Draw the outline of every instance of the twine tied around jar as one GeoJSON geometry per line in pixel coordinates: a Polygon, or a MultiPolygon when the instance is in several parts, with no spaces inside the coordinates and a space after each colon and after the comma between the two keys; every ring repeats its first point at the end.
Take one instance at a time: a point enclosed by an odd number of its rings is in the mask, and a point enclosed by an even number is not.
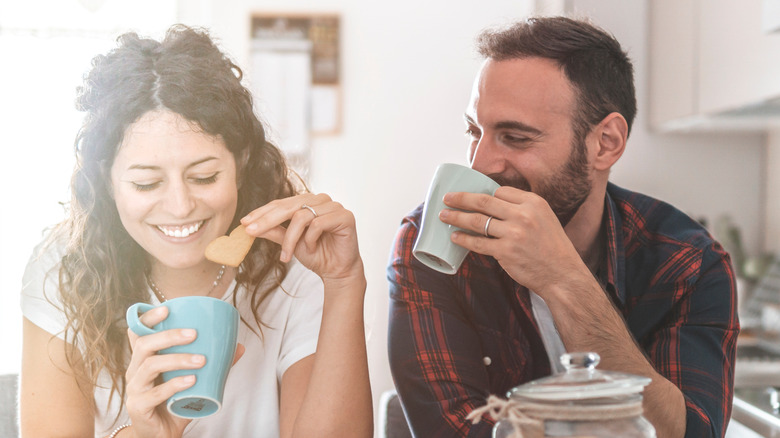
{"type": "Polygon", "coordinates": [[[627,403],[600,405],[559,405],[536,403],[511,399],[507,400],[494,395],[489,395],[486,405],[476,408],[469,413],[466,418],[474,424],[478,423],[486,413],[496,421],[506,421],[510,423],[514,431],[513,438],[544,438],[544,421],[548,420],[559,421],[588,421],[611,420],[633,417],[641,415],[643,411],[641,399],[627,403]]]}
{"type": "Polygon", "coordinates": [[[466,419],[472,421],[473,424],[477,424],[486,413],[496,421],[507,421],[511,424],[514,431],[513,438],[539,438],[543,437],[544,431],[544,425],[543,421],[526,414],[522,408],[520,403],[514,400],[507,400],[494,395],[490,395],[487,400],[487,404],[481,407],[476,408],[467,415],[466,419]]]}

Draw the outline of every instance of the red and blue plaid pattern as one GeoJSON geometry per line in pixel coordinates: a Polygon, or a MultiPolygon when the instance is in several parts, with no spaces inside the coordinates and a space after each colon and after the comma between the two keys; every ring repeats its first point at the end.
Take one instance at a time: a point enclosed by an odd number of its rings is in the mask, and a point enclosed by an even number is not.
{"type": "MultiPolygon", "coordinates": [[[[416,437],[490,437],[492,426],[489,420],[473,426],[464,417],[476,407],[484,405],[489,394],[504,395],[512,387],[550,374],[550,366],[532,312],[528,290],[514,282],[492,257],[471,253],[455,277],[438,273],[417,262],[410,253],[417,235],[422,205],[403,220],[387,269],[390,286],[389,351],[392,375],[410,425],[416,437]]],[[[687,411],[687,437],[723,437],[731,410],[736,344],[739,327],[736,305],[735,278],[728,253],[698,223],[668,204],[609,184],[605,210],[608,260],[601,281],[626,320],[628,328],[657,371],[679,387],[685,396],[687,411]]]]}

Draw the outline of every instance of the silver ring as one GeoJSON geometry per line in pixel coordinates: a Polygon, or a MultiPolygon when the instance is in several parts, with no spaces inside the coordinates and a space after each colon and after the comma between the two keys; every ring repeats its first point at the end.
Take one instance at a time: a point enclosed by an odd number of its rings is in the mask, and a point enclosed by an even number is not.
{"type": "Polygon", "coordinates": [[[489,238],[491,237],[488,232],[489,226],[493,217],[491,216],[489,216],[485,224],[484,231],[484,236],[489,238]]]}
{"type": "Polygon", "coordinates": [[[307,209],[313,214],[315,218],[319,216],[318,215],[314,209],[306,204],[301,205],[301,209],[307,209]]]}

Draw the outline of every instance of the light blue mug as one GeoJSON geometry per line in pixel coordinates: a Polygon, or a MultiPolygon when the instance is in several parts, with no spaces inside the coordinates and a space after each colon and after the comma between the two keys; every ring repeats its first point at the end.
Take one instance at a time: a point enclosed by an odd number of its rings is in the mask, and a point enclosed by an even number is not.
{"type": "Polygon", "coordinates": [[[498,183],[482,173],[462,165],[450,163],[443,163],[437,167],[429,187],[424,206],[421,226],[412,252],[416,259],[428,267],[443,273],[452,275],[456,273],[469,251],[465,248],[453,243],[450,237],[453,231],[462,229],[444,223],[439,218],[439,214],[442,209],[447,208],[443,201],[444,195],[449,192],[466,192],[492,195],[500,187],[498,183]]]}
{"type": "Polygon", "coordinates": [[[167,402],[167,408],[171,414],[185,418],[202,418],[216,413],[221,409],[225,383],[236,351],[239,314],[234,306],[217,298],[198,296],[191,296],[171,299],[160,304],[169,308],[168,318],[151,328],[140,323],[139,312],[144,313],[156,307],[146,303],[136,303],[129,307],[126,314],[127,325],[132,331],[140,336],[148,335],[171,329],[196,329],[197,338],[190,344],[175,346],[159,351],[159,354],[176,353],[198,354],[205,355],[206,363],[202,368],[175,370],[162,373],[163,380],[168,381],[177,376],[196,375],[196,384],[173,395],[167,402]]]}

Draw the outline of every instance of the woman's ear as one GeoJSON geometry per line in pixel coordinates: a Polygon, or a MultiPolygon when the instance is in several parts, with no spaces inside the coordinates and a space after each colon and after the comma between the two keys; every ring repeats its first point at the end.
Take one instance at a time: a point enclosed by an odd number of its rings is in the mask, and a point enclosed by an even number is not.
{"type": "Polygon", "coordinates": [[[624,117],[615,111],[606,116],[599,124],[594,131],[597,148],[597,152],[593,160],[593,166],[598,170],[609,170],[624,152],[628,135],[628,126],[624,117]]]}

